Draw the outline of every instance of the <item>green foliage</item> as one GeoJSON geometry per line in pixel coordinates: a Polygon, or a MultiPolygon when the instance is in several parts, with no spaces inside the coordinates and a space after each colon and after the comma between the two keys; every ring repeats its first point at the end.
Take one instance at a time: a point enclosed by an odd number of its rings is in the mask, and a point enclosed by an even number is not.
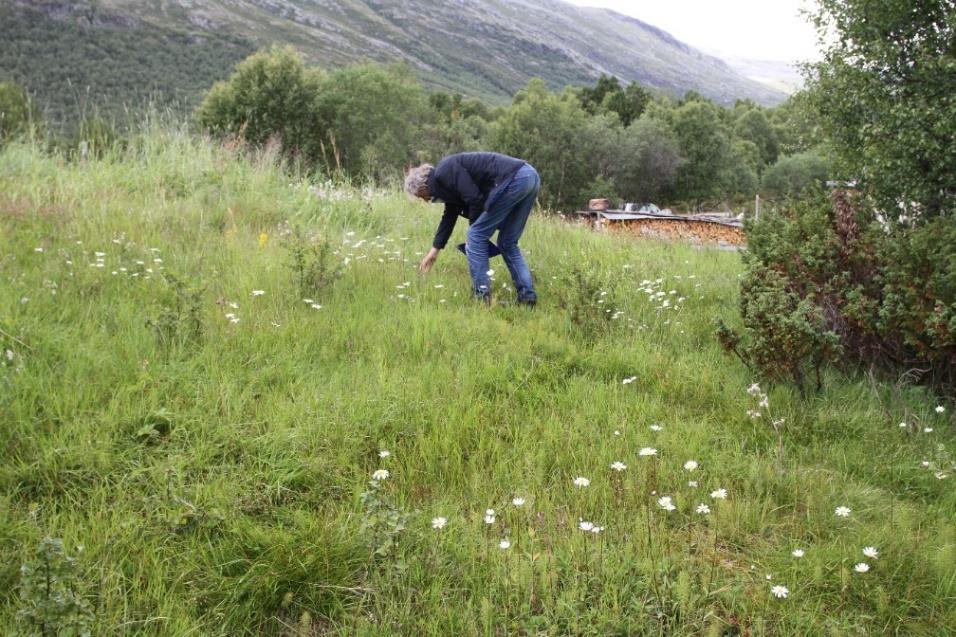
{"type": "Polygon", "coordinates": [[[609,76],[602,74],[594,87],[582,87],[578,92],[578,96],[585,110],[592,115],[603,113],[613,113],[617,115],[623,125],[628,126],[642,115],[652,97],[649,91],[635,82],[631,82],[626,88],[622,86],[616,77],[609,76]]]}
{"type": "Polygon", "coordinates": [[[39,117],[26,91],[17,84],[10,82],[0,82],[0,146],[10,139],[29,132],[31,128],[39,125],[39,117]]]}
{"type": "Polygon", "coordinates": [[[167,271],[162,273],[162,277],[168,286],[162,302],[157,309],[155,316],[148,318],[145,324],[153,329],[158,341],[164,349],[168,350],[178,346],[198,344],[202,339],[204,330],[203,311],[203,297],[204,289],[192,286],[186,281],[167,271]]]}
{"type": "Polygon", "coordinates": [[[881,334],[898,336],[916,359],[926,362],[922,373],[937,384],[956,388],[956,219],[949,215],[936,218],[921,226],[898,231],[891,240],[886,241],[881,251],[883,299],[880,307],[878,324],[881,334]]]}
{"type": "Polygon", "coordinates": [[[380,180],[398,176],[413,157],[412,149],[416,146],[428,112],[425,95],[418,81],[407,67],[368,64],[343,68],[330,73],[321,83],[316,108],[322,127],[321,138],[325,165],[329,170],[341,168],[350,174],[380,180]]]}
{"type": "Polygon", "coordinates": [[[300,298],[322,299],[342,273],[342,264],[333,254],[334,250],[330,242],[326,237],[309,235],[299,227],[289,228],[283,242],[289,256],[289,266],[292,270],[300,298]]]}
{"type": "Polygon", "coordinates": [[[289,157],[301,154],[313,161],[320,155],[317,143],[322,131],[317,107],[320,90],[321,75],[315,70],[306,68],[300,55],[291,47],[274,48],[254,54],[240,63],[229,79],[213,86],[196,112],[196,119],[201,127],[220,137],[229,136],[237,137],[259,147],[271,139],[277,139],[289,157]]]}
{"type": "Polygon", "coordinates": [[[369,548],[377,558],[388,558],[394,556],[398,548],[397,544],[400,537],[407,529],[409,515],[397,508],[383,492],[381,480],[369,480],[368,489],[361,494],[360,498],[364,515],[360,529],[369,548]]]}
{"type": "Polygon", "coordinates": [[[698,203],[710,199],[718,198],[732,188],[733,166],[735,158],[727,128],[722,121],[720,107],[699,97],[687,100],[673,112],[672,125],[679,142],[682,156],[685,160],[678,169],[677,186],[680,196],[698,203]]]}
{"type": "Polygon", "coordinates": [[[762,179],[762,187],[768,196],[787,197],[797,197],[809,191],[822,188],[829,177],[830,162],[817,151],[808,151],[794,155],[781,157],[778,161],[766,170],[762,179]]]}
{"type": "Polygon", "coordinates": [[[32,560],[23,564],[20,569],[20,609],[18,619],[24,628],[18,635],[44,637],[88,637],[92,636],[93,614],[91,605],[80,590],[83,584],[78,567],[78,559],[67,554],[61,539],[47,537],[42,540],[37,548],[32,560]]]}
{"type": "Polygon", "coordinates": [[[836,32],[822,61],[812,67],[808,94],[839,161],[838,167],[844,178],[858,180],[863,188],[892,218],[926,219],[956,210],[956,152],[956,102],[951,98],[956,81],[956,5],[950,0],[927,0],[914,3],[907,0],[894,0],[875,4],[868,0],[821,0],[815,21],[818,27],[836,32]]]}
{"type": "Polygon", "coordinates": [[[609,170],[620,192],[628,202],[662,202],[674,189],[678,172],[683,162],[676,136],[670,127],[662,121],[645,116],[632,123],[622,134],[613,156],[615,160],[609,170]]]}
{"type": "Polygon", "coordinates": [[[823,364],[838,362],[840,351],[839,336],[827,328],[821,309],[798,294],[793,283],[777,270],[757,264],[750,267],[741,285],[741,316],[744,327],[743,335],[739,335],[722,323],[718,328],[718,335],[723,346],[738,356],[754,373],[771,380],[791,380],[803,392],[806,388],[807,375],[812,372],[819,390],[823,364]]]}
{"type": "Polygon", "coordinates": [[[129,112],[135,113],[136,124],[148,104],[158,110],[170,108],[179,113],[187,112],[199,102],[203,92],[215,81],[224,78],[235,64],[254,51],[251,41],[218,30],[192,33],[187,30],[134,21],[110,14],[100,3],[58,3],[60,11],[40,3],[16,3],[0,2],[0,80],[13,80],[35,95],[35,103],[53,129],[71,136],[82,119],[93,112],[123,128],[130,124],[129,112]]]}

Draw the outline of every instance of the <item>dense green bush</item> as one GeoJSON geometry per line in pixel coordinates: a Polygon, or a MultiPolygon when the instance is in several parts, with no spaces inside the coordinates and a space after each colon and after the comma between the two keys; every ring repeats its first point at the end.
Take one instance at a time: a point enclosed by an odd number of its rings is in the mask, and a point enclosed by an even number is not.
{"type": "Polygon", "coordinates": [[[317,102],[319,98],[321,76],[318,71],[306,68],[300,56],[292,48],[274,48],[255,54],[241,63],[229,79],[212,86],[195,115],[200,126],[214,134],[235,136],[255,145],[261,145],[273,138],[277,139],[288,153],[301,153],[311,160],[315,160],[319,155],[320,124],[318,116],[317,102]]]}
{"type": "Polygon", "coordinates": [[[830,170],[829,161],[817,151],[807,151],[781,158],[769,168],[765,172],[762,179],[762,189],[767,196],[797,197],[809,190],[822,188],[827,180],[830,170]]]}

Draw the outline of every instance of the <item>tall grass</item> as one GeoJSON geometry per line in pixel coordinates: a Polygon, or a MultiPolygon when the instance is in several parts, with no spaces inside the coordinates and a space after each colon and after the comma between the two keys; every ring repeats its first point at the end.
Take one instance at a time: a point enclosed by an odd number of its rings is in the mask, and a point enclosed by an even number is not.
{"type": "Polygon", "coordinates": [[[735,320],[738,256],[679,244],[627,241],[535,215],[523,242],[540,288],[541,304],[533,312],[511,304],[504,264],[494,264],[499,302],[488,309],[470,302],[465,259],[450,250],[427,278],[413,267],[429,244],[439,211],[392,193],[316,184],[282,170],[273,155],[240,153],[168,129],[150,132],[96,160],[70,162],[30,145],[10,145],[0,153],[0,495],[0,626],[28,630],[19,574],[45,536],[63,538],[65,551],[79,558],[75,589],[91,606],[93,635],[735,635],[947,634],[956,624],[953,602],[956,550],[952,420],[923,391],[834,376],[807,401],[786,387],[765,388],[775,418],[784,418],[782,450],[767,419],[751,420],[750,374],[718,350],[712,319],[735,320]],[[308,266],[324,273],[305,298],[299,249],[308,266]],[[600,534],[578,528],[582,520],[605,528],[600,534]],[[788,598],[773,597],[771,585],[787,586],[788,598]],[[663,495],[673,498],[674,512],[657,505],[663,495]],[[387,480],[370,480],[378,468],[390,471],[387,480]],[[864,557],[864,546],[877,547],[879,558],[864,557]]]}

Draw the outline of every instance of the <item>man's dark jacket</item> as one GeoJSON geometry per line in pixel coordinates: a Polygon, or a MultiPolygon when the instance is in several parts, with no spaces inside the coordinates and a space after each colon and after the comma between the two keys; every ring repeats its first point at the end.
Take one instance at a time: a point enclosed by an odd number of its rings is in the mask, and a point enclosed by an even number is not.
{"type": "Polygon", "coordinates": [[[526,162],[523,160],[492,152],[470,152],[447,156],[436,165],[427,183],[430,196],[445,203],[445,209],[433,242],[434,248],[443,249],[449,240],[458,217],[463,216],[473,224],[486,208],[487,204],[497,197],[499,188],[504,187],[526,162]]]}

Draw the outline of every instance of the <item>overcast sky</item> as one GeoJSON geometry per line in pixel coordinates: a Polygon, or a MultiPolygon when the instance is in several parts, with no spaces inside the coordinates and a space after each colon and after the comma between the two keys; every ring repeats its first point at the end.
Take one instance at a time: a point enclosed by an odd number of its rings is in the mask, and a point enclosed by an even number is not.
{"type": "Polygon", "coordinates": [[[816,32],[799,13],[801,8],[813,8],[812,0],[569,0],[572,4],[605,7],[636,18],[665,30],[681,40],[697,48],[726,57],[732,57],[795,62],[816,58],[816,32]]]}

